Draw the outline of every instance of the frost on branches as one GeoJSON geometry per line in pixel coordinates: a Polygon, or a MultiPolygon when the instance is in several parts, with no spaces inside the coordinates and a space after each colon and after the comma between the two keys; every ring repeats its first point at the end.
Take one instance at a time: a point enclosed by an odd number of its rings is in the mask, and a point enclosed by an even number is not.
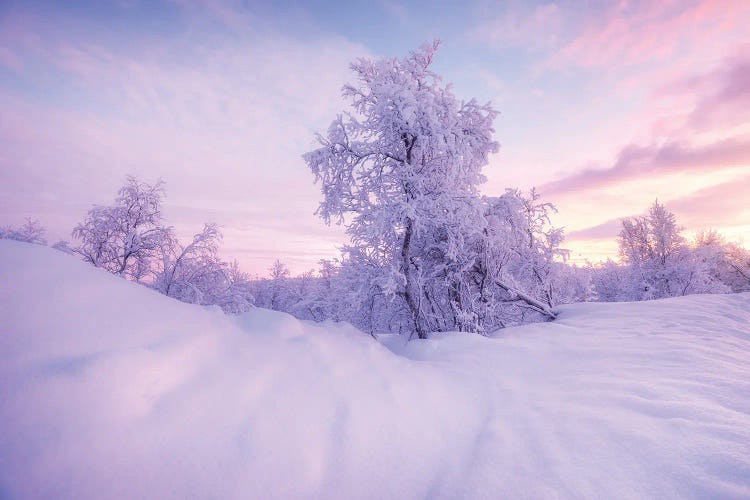
{"type": "Polygon", "coordinates": [[[219,258],[218,251],[222,236],[217,224],[207,223],[201,232],[196,234],[188,245],[183,245],[170,234],[160,249],[160,256],[153,287],[164,294],[185,302],[204,305],[219,305],[225,312],[236,313],[247,311],[252,304],[252,299],[249,289],[248,278],[239,269],[237,263],[229,264],[219,258]]]}
{"type": "Polygon", "coordinates": [[[16,228],[12,227],[12,226],[0,227],[0,239],[8,239],[22,242],[46,245],[45,230],[38,220],[35,219],[27,218],[24,224],[16,228]]]}
{"type": "Polygon", "coordinates": [[[656,200],[645,216],[632,217],[624,219],[618,241],[621,265],[609,262],[598,268],[593,279],[599,301],[636,301],[705,293],[724,293],[732,290],[722,272],[730,274],[731,262],[726,253],[729,248],[715,234],[711,236],[707,233],[699,237],[693,245],[689,244],[682,235],[674,214],[669,211],[656,200]]]}
{"type": "Polygon", "coordinates": [[[128,177],[126,183],[120,189],[113,205],[93,207],[82,222],[75,227],[72,236],[81,242],[73,250],[91,264],[128,279],[146,284],[166,295],[185,302],[203,305],[219,305],[225,312],[238,313],[248,310],[253,301],[250,290],[249,277],[240,271],[236,263],[230,264],[218,258],[218,250],[221,234],[216,224],[205,224],[203,230],[194,236],[190,244],[184,245],[177,239],[172,228],[164,225],[162,219],[161,204],[164,197],[164,184],[160,181],[152,185],[140,181],[133,177],[128,177]]]}
{"type": "Polygon", "coordinates": [[[74,228],[72,236],[82,242],[74,249],[88,262],[120,276],[139,281],[149,273],[152,261],[170,236],[171,228],[162,226],[161,202],[164,195],[164,184],[160,181],[151,185],[139,181],[133,177],[128,177],[126,183],[119,190],[113,206],[95,206],[89,211],[85,219],[74,228]]]}
{"type": "Polygon", "coordinates": [[[423,339],[429,331],[486,331],[511,322],[524,321],[529,314],[552,318],[553,291],[548,286],[554,256],[561,237],[560,233],[535,234],[549,207],[545,205],[527,206],[538,202],[534,194],[529,202],[516,193],[494,200],[480,198],[477,187],[485,180],[481,170],[498,146],[492,137],[492,124],[497,112],[488,104],[459,101],[430,67],[439,44],[433,43],[403,59],[359,60],[352,65],[358,83],[344,86],[342,95],[350,101],[354,112],[337,116],[325,135],[318,136],[321,147],[303,156],[321,186],[323,198],[317,213],[327,222],[345,223],[352,243],[344,249],[342,273],[347,266],[357,268],[355,275],[368,277],[368,283],[353,287],[363,295],[351,302],[362,305],[386,302],[392,311],[405,311],[410,328],[423,339]],[[507,248],[520,243],[521,236],[489,227],[495,222],[498,228],[524,216],[527,230],[521,251],[531,256],[531,262],[509,264],[500,257],[508,254],[507,248]],[[508,205],[499,220],[492,213],[495,202],[508,205]]]}

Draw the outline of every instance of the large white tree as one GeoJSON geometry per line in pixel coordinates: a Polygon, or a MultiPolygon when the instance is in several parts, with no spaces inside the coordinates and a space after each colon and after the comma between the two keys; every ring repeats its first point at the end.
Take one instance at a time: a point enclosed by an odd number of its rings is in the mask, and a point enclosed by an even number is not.
{"type": "Polygon", "coordinates": [[[481,105],[475,101],[461,102],[430,68],[439,44],[432,43],[402,59],[391,58],[378,60],[360,59],[351,65],[358,82],[344,86],[343,95],[352,103],[353,113],[342,114],[334,120],[325,135],[318,136],[321,147],[305,155],[305,160],[321,184],[323,196],[318,212],[326,222],[346,222],[352,249],[364,253],[384,271],[383,290],[402,298],[410,311],[416,332],[423,338],[429,328],[423,308],[425,281],[435,275],[429,252],[449,254],[462,245],[463,228],[482,218],[481,208],[477,198],[477,186],[485,180],[481,170],[491,153],[497,151],[498,145],[493,139],[492,123],[497,113],[489,104],[481,105]]]}

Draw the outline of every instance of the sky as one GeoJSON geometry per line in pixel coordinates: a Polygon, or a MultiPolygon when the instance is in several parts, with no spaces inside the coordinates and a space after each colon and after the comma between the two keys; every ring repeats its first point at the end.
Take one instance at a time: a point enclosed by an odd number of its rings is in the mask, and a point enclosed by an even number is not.
{"type": "Polygon", "coordinates": [[[71,229],[93,204],[109,204],[127,175],[166,183],[165,219],[186,240],[208,221],[223,226],[223,257],[238,260],[244,270],[261,275],[279,258],[296,274],[317,267],[318,259],[335,257],[346,238],[342,227],[327,226],[314,214],[322,195],[300,155],[317,147],[314,133],[325,130],[336,114],[349,109],[339,90],[353,78],[348,65],[358,57],[403,57],[426,41],[442,40],[434,68],[463,100],[491,101],[500,114],[494,126],[501,148],[485,168],[484,195],[499,195],[507,188],[535,189],[558,208],[553,224],[564,227],[574,263],[617,257],[616,239],[621,218],[642,214],[656,198],[674,212],[688,235],[701,229],[716,228],[730,241],[750,242],[750,1],[665,0],[604,2],[407,2],[403,1],[267,2],[210,0],[18,2],[0,1],[0,225],[17,224],[31,216],[47,227],[50,242],[70,238],[71,229]]]}

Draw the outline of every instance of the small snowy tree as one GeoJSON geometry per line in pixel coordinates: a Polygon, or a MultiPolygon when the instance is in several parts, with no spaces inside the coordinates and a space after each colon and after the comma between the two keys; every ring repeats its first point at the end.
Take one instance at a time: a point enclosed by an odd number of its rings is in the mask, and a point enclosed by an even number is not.
{"type": "Polygon", "coordinates": [[[595,266],[591,266],[591,279],[593,287],[595,300],[602,302],[617,302],[634,300],[633,293],[634,286],[631,282],[632,276],[634,276],[629,267],[617,263],[609,259],[607,261],[595,266]]]}
{"type": "Polygon", "coordinates": [[[725,254],[728,268],[724,275],[724,282],[728,284],[733,290],[738,292],[743,291],[750,291],[750,251],[737,244],[732,243],[727,245],[725,249],[725,254]]]}
{"type": "Polygon", "coordinates": [[[227,313],[239,313],[247,311],[253,303],[248,277],[240,269],[236,261],[229,265],[218,257],[219,244],[222,236],[217,225],[212,223],[206,223],[201,231],[195,235],[189,244],[183,245],[173,237],[165,238],[160,249],[160,263],[152,286],[160,292],[184,302],[203,305],[218,305],[227,313]]]}
{"type": "Polygon", "coordinates": [[[219,242],[222,237],[216,224],[205,224],[203,230],[195,235],[190,243],[184,246],[172,236],[163,239],[160,246],[161,267],[156,276],[153,286],[162,293],[186,302],[195,303],[201,303],[206,292],[200,288],[215,280],[207,280],[205,275],[223,272],[222,265],[217,256],[219,242]]]}
{"type": "Polygon", "coordinates": [[[234,314],[239,314],[248,311],[254,304],[254,299],[250,277],[247,273],[241,271],[239,264],[236,260],[225,266],[225,274],[227,281],[226,286],[221,294],[217,303],[225,313],[234,314]]]}
{"type": "Polygon", "coordinates": [[[309,308],[312,315],[312,319],[319,321],[326,319],[331,319],[339,322],[342,318],[341,314],[342,308],[341,300],[343,293],[339,286],[341,282],[339,278],[340,264],[337,260],[321,259],[319,262],[318,275],[319,279],[318,284],[310,300],[309,308]]]}
{"type": "Polygon", "coordinates": [[[750,291],[750,251],[736,243],[726,244],[724,251],[724,255],[726,259],[726,267],[722,277],[723,281],[734,291],[738,292],[745,291],[750,291]]]}
{"type": "Polygon", "coordinates": [[[727,243],[721,235],[713,230],[699,232],[696,236],[693,246],[694,252],[702,263],[710,268],[712,277],[727,286],[730,290],[735,292],[750,291],[750,252],[736,243],[727,243]]]}
{"type": "Polygon", "coordinates": [[[268,308],[275,310],[286,310],[285,307],[290,301],[289,295],[291,291],[289,283],[290,273],[286,265],[277,258],[269,269],[270,277],[268,295],[268,308]]]}
{"type": "Polygon", "coordinates": [[[564,301],[562,268],[558,265],[567,257],[567,251],[560,248],[563,237],[562,230],[550,226],[549,214],[556,209],[551,204],[542,202],[533,189],[527,197],[519,191],[508,189],[502,197],[484,197],[485,220],[477,253],[478,257],[473,268],[473,280],[477,287],[476,295],[478,302],[476,309],[485,329],[505,326],[525,322],[527,314],[535,314],[548,318],[554,318],[553,306],[564,301]]]}
{"type": "Polygon", "coordinates": [[[81,242],[75,249],[86,261],[115,274],[139,281],[151,272],[152,261],[167,239],[171,238],[171,229],[162,225],[161,202],[164,196],[164,184],[160,181],[151,185],[139,181],[133,177],[128,177],[125,184],[120,188],[114,206],[95,206],[89,211],[85,219],[74,228],[72,236],[81,242]]]}

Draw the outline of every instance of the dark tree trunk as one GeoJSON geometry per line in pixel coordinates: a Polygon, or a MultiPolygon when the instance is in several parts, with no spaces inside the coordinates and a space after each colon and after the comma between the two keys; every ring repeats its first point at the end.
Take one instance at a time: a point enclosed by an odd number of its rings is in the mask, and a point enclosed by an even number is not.
{"type": "Polygon", "coordinates": [[[402,266],[402,271],[406,280],[404,293],[404,297],[412,315],[415,330],[418,334],[418,338],[423,339],[427,337],[420,320],[420,312],[419,303],[414,292],[414,282],[411,258],[411,240],[413,232],[413,224],[411,219],[407,217],[403,245],[401,250],[402,266]]]}

